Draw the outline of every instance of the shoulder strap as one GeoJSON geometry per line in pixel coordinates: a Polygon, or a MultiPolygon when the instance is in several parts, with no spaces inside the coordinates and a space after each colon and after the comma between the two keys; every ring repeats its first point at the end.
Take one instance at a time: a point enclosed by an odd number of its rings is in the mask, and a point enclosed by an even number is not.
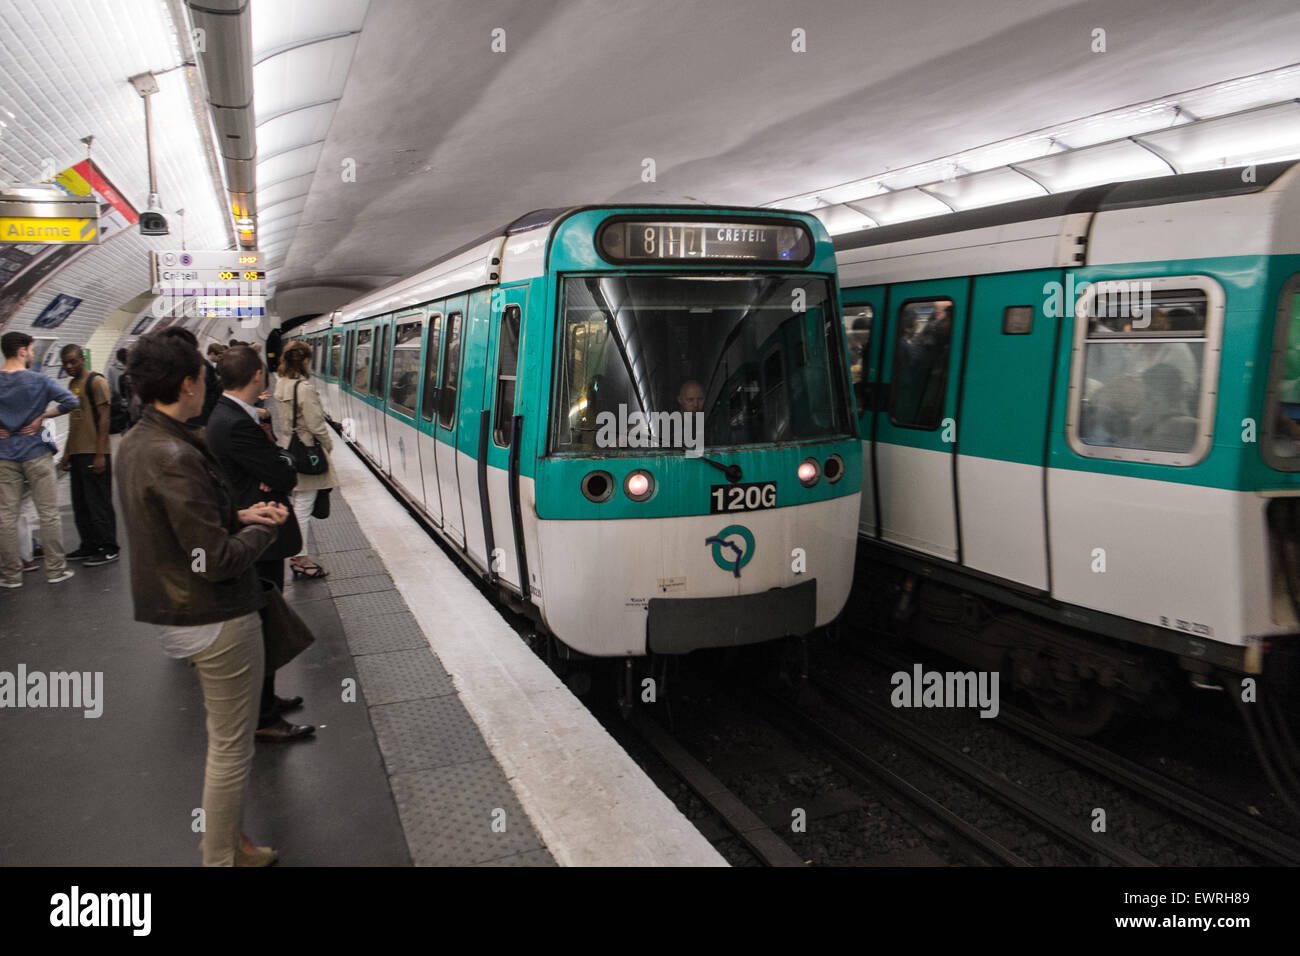
{"type": "MultiPolygon", "coordinates": [[[[98,432],[98,418],[92,392],[92,383],[96,377],[104,377],[99,373],[94,371],[90,371],[87,376],[84,386],[82,399],[89,402],[83,410],[87,411],[96,432],[98,432]]],[[[110,390],[110,405],[112,399],[110,390]]]]}
{"type": "Polygon", "coordinates": [[[298,388],[301,383],[295,380],[293,391],[293,429],[297,429],[298,415],[298,388]]]}

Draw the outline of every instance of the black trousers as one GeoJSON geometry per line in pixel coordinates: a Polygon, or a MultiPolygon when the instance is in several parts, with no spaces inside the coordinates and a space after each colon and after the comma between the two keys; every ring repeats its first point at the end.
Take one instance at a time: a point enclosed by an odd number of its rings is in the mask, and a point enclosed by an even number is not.
{"type": "MultiPolygon", "coordinates": [[[[261,695],[259,712],[258,729],[271,725],[278,718],[275,709],[275,670],[266,667],[261,695]]],[[[254,566],[259,578],[273,582],[282,591],[284,585],[285,559],[276,559],[256,562],[254,566]]]]}
{"type": "Polygon", "coordinates": [[[117,552],[119,548],[116,536],[116,520],[112,496],[111,455],[105,455],[105,469],[101,475],[93,471],[94,454],[77,454],[70,457],[71,493],[75,522],[80,538],[80,548],[86,550],[102,550],[117,552]]]}

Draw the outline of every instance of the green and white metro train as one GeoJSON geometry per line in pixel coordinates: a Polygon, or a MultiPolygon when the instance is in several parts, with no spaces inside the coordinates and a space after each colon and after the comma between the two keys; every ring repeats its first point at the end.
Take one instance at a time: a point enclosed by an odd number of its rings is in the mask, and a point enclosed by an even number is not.
{"type": "Polygon", "coordinates": [[[1113,184],[838,236],[836,244],[865,477],[860,533],[868,569],[898,582],[900,617],[923,608],[922,638],[986,667],[1007,670],[1063,723],[1082,733],[1102,727],[1121,701],[1159,701],[1161,673],[1175,661],[1204,686],[1211,671],[1257,675],[1295,651],[1300,590],[1300,164],[1280,163],[1113,184]]]}
{"type": "Polygon", "coordinates": [[[534,212],[436,261],[422,271],[284,334],[313,344],[313,367],[327,411],[357,448],[475,571],[573,651],[605,657],[684,652],[808,633],[839,615],[851,587],[863,462],[853,423],[833,245],[818,219],[760,209],[693,207],[563,208],[534,212]]]}

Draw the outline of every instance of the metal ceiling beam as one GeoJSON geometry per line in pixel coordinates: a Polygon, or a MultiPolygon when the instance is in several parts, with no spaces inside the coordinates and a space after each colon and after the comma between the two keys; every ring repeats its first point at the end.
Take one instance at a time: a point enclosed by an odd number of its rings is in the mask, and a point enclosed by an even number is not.
{"type": "Polygon", "coordinates": [[[253,59],[249,0],[187,0],[194,27],[202,32],[197,58],[206,90],[225,171],[230,208],[234,215],[239,245],[249,249],[255,246],[256,200],[256,133],[253,109],[253,59]]]}

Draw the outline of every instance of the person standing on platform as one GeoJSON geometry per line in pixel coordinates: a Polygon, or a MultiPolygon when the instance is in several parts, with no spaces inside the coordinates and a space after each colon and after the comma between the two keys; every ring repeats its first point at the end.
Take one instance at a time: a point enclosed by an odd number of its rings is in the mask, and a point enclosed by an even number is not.
{"type": "MultiPolygon", "coordinates": [[[[205,400],[201,411],[190,420],[189,424],[207,426],[212,411],[220,398],[222,386],[215,363],[206,359],[201,359],[204,365],[205,387],[205,400]]],[[[171,337],[178,338],[187,343],[197,351],[199,347],[197,339],[194,334],[182,326],[172,326],[161,333],[171,337]]]]}
{"type": "MultiPolygon", "coordinates": [[[[314,387],[310,381],[311,346],[301,340],[290,343],[282,352],[274,394],[282,433],[278,443],[287,449],[295,432],[305,445],[319,444],[327,458],[332,449],[332,434],[326,422],[322,405],[314,387]],[[295,404],[297,409],[296,421],[294,416],[295,404]]],[[[318,475],[299,474],[294,497],[294,507],[302,533],[303,545],[301,551],[290,559],[290,567],[295,578],[319,579],[329,575],[325,569],[310,559],[307,553],[307,529],[319,497],[324,497],[339,483],[331,462],[326,471],[318,475]]]]}
{"type": "Polygon", "coordinates": [[[202,800],[204,823],[201,849],[204,866],[268,866],[277,859],[274,849],[257,846],[241,832],[242,813],[252,759],[264,654],[260,611],[266,600],[253,563],[278,538],[278,528],[289,516],[287,508],[264,500],[240,509],[205,443],[201,429],[187,422],[200,411],[204,400],[203,359],[196,349],[176,337],[155,333],[140,338],[131,351],[128,370],[145,407],[140,420],[122,440],[119,451],[122,505],[131,542],[130,577],[135,620],[154,625],[166,655],[191,661],[199,675],[207,716],[207,753],[202,800]]]}
{"type": "MultiPolygon", "coordinates": [[[[235,346],[224,352],[219,361],[219,373],[225,389],[213,411],[207,427],[207,443],[234,489],[236,505],[242,508],[259,500],[272,500],[288,506],[298,476],[290,458],[271,441],[261,427],[258,411],[253,404],[265,387],[265,367],[260,357],[248,346],[235,346]]],[[[282,698],[275,695],[275,672],[268,669],[264,679],[257,735],[258,739],[284,741],[308,738],[316,729],[311,725],[295,725],[284,720],[282,715],[302,706],[302,697],[282,698]]],[[[259,577],[283,589],[285,559],[301,550],[301,533],[291,509],[289,518],[282,527],[278,541],[262,555],[255,567],[259,577]]]]}
{"type": "Polygon", "coordinates": [[[79,409],[71,413],[69,430],[60,469],[71,473],[71,493],[75,522],[81,539],[79,547],[67,555],[68,560],[82,560],[87,567],[103,565],[119,560],[120,551],[116,535],[116,517],[113,504],[111,457],[109,453],[111,390],[105,377],[86,369],[84,354],[80,346],[69,344],[60,351],[62,365],[70,380],[69,389],[80,401],[79,409]]]}
{"type": "Polygon", "coordinates": [[[57,480],[52,447],[43,431],[43,422],[80,407],[78,397],[47,376],[30,370],[32,337],[22,332],[7,332],[0,340],[4,363],[0,378],[0,587],[11,589],[22,587],[22,551],[31,546],[30,538],[21,544],[17,536],[24,481],[30,488],[40,522],[40,532],[48,581],[56,584],[74,576],[66,564],[58,505],[57,480]],[[57,411],[47,412],[50,402],[57,402],[57,411]]]}
{"type": "Polygon", "coordinates": [[[106,370],[106,374],[112,395],[117,396],[122,394],[120,383],[125,370],[129,351],[125,348],[119,348],[115,354],[115,359],[106,370]]]}

